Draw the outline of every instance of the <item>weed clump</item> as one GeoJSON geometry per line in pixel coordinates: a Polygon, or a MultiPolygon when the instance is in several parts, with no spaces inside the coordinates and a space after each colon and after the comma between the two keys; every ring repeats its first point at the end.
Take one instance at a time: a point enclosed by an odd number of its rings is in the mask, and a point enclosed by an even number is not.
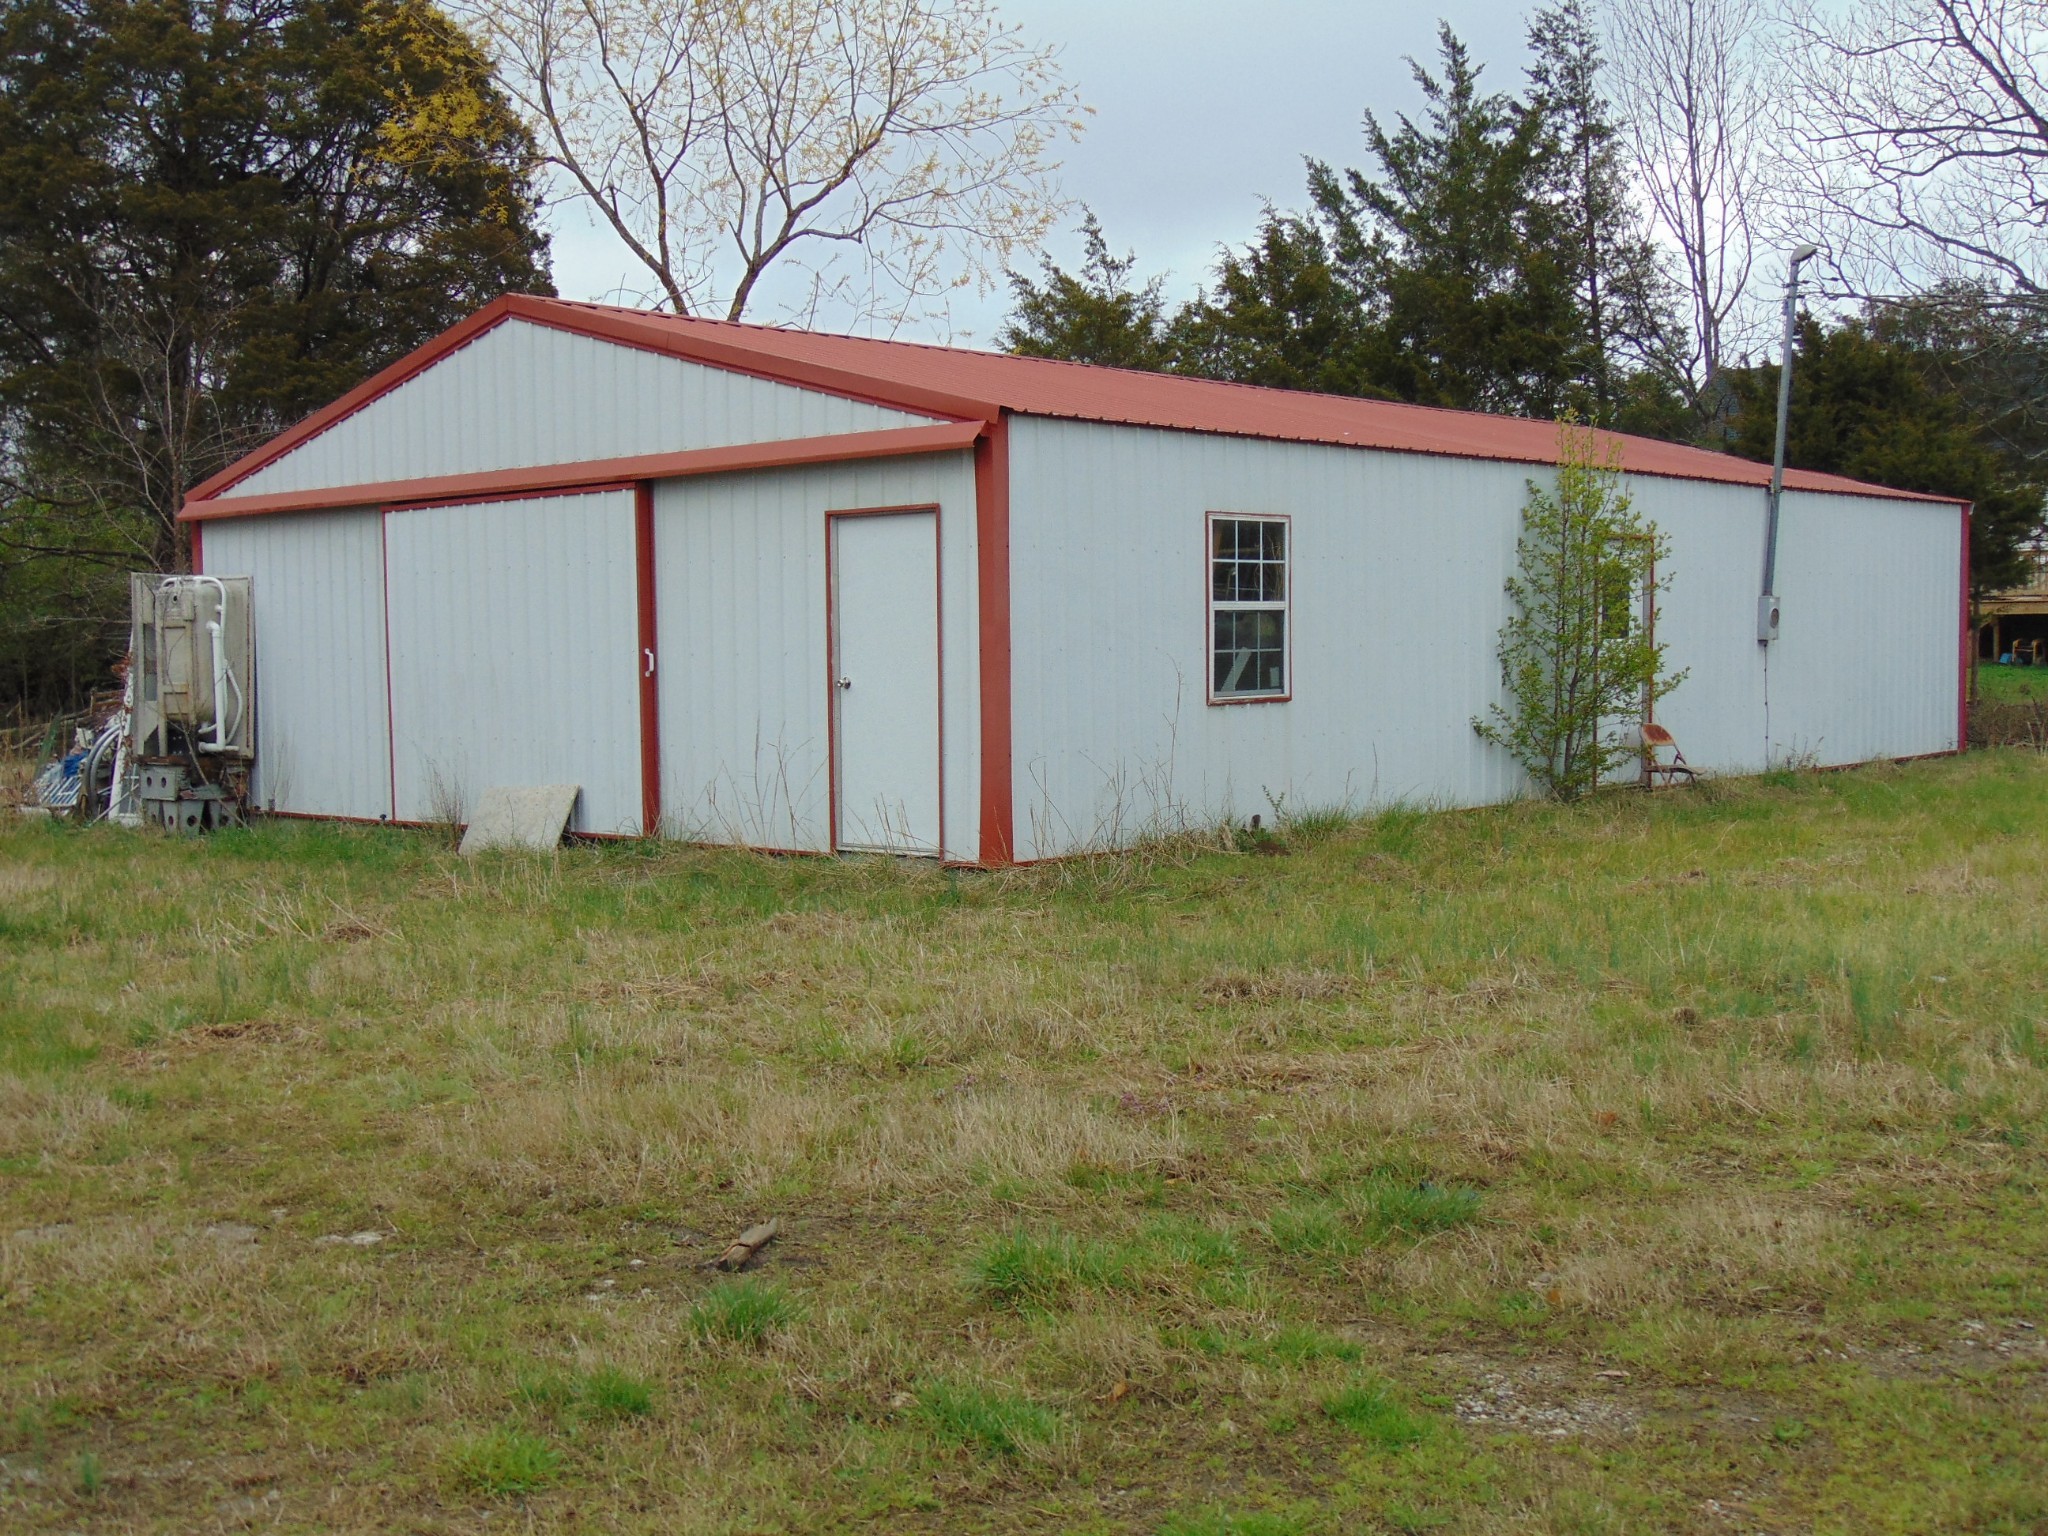
{"type": "Polygon", "coordinates": [[[686,1321],[691,1332],[703,1338],[757,1346],[796,1321],[802,1309],[778,1287],[745,1278],[716,1283],[691,1308],[686,1321]]]}
{"type": "Polygon", "coordinates": [[[559,1450],[538,1437],[515,1429],[503,1428],[461,1442],[453,1456],[453,1467],[461,1483],[475,1491],[496,1496],[537,1491],[552,1484],[560,1470],[562,1458],[559,1450]]]}
{"type": "Polygon", "coordinates": [[[1334,1196],[1292,1202],[1275,1210],[1266,1225],[1271,1242],[1284,1253],[1345,1257],[1374,1245],[1403,1238],[1416,1239],[1457,1228],[1479,1218],[1482,1198],[1478,1190],[1463,1185],[1440,1185],[1428,1179],[1417,1182],[1391,1178],[1374,1178],[1334,1196]]]}
{"type": "Polygon", "coordinates": [[[1129,1267],[1125,1257],[1099,1243],[1084,1243],[1063,1232],[1041,1237],[1017,1230],[989,1244],[975,1260],[970,1271],[971,1286],[984,1300],[1015,1309],[1053,1310],[1065,1304],[1076,1290],[1118,1288],[1128,1281],[1129,1267]]]}
{"type": "Polygon", "coordinates": [[[654,1398],[652,1386],[614,1367],[607,1366],[579,1375],[549,1375],[521,1382],[518,1394],[527,1401],[556,1412],[575,1414],[596,1422],[646,1416],[653,1411],[654,1398]]]}
{"type": "Polygon", "coordinates": [[[1408,1410],[1394,1400],[1383,1382],[1366,1380],[1325,1399],[1321,1405],[1322,1412],[1331,1422],[1361,1436],[1383,1450],[1398,1450],[1417,1443],[1426,1437],[1430,1428],[1428,1420],[1408,1410]]]}
{"type": "Polygon", "coordinates": [[[997,1455],[1015,1455],[1028,1448],[1052,1440],[1059,1427],[1058,1417],[1049,1409],[1020,1396],[990,1391],[979,1387],[942,1382],[929,1385],[916,1396],[916,1415],[942,1440],[997,1455]]]}

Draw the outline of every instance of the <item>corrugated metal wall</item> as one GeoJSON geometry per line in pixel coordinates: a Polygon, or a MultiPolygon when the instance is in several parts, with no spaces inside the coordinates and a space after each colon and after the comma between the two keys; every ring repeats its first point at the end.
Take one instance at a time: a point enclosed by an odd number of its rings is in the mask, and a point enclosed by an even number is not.
{"type": "Polygon", "coordinates": [[[257,652],[258,751],[254,784],[255,803],[282,812],[376,819],[391,815],[380,516],[374,509],[223,521],[208,525],[203,545],[208,573],[251,576],[257,652]]]}
{"type": "MultiPolygon", "coordinates": [[[[1025,858],[1126,840],[1153,828],[1271,811],[1269,796],[1293,807],[1474,804],[1506,799],[1525,787],[1518,770],[1470,727],[1501,694],[1496,643],[1529,471],[1520,466],[1021,418],[1012,424],[1013,659],[1018,843],[1025,858]],[[1205,512],[1284,513],[1293,517],[1293,700],[1283,703],[1207,705],[1205,512]]],[[[1959,512],[1953,507],[1787,495],[1780,559],[1786,636],[1771,658],[1770,739],[1775,757],[1808,752],[1824,763],[1946,750],[1955,743],[1959,512]]],[[[1641,478],[1634,483],[1640,509],[1673,537],[1673,589],[1664,599],[1659,632],[1690,679],[1659,710],[1697,766],[1747,772],[1765,763],[1764,661],[1753,636],[1765,501],[1760,490],[1641,478]]]]}
{"type": "Polygon", "coordinates": [[[252,495],[601,459],[924,424],[930,418],[737,374],[518,320],[510,319],[235,486],[229,495],[252,495]]]}
{"type": "Polygon", "coordinates": [[[655,528],[664,819],[670,832],[691,839],[823,852],[831,847],[826,518],[828,511],[919,505],[940,507],[946,830],[949,857],[970,860],[978,854],[979,676],[977,671],[974,498],[971,455],[959,454],[665,482],[655,488],[655,528]]]}
{"type": "Polygon", "coordinates": [[[638,701],[639,657],[632,492],[614,491],[389,513],[386,520],[393,753],[398,818],[416,821],[463,820],[488,786],[577,783],[583,788],[571,828],[586,833],[639,833],[642,814],[638,701]]]}
{"type": "Polygon", "coordinates": [[[1659,637],[1670,646],[1668,664],[1689,676],[1657,711],[1692,761],[1725,772],[1755,772],[1790,761],[1834,765],[1952,750],[1956,743],[1961,516],[1957,506],[1787,492],[1782,507],[1777,587],[1783,614],[1780,641],[1766,649],[1754,641],[1767,508],[1764,491],[1638,478],[1632,484],[1637,510],[1670,536],[1673,586],[1661,607],[1659,637]]]}

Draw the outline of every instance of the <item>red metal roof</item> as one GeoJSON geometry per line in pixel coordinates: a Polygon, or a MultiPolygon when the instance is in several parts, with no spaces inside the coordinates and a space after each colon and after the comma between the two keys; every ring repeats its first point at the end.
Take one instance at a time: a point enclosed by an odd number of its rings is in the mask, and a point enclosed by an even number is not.
{"type": "MultiPolygon", "coordinates": [[[[866,396],[917,408],[902,391],[958,408],[1004,409],[1027,415],[1531,464],[1556,463],[1557,425],[1548,421],[1243,385],[918,343],[845,336],[553,300],[521,304],[604,318],[687,355],[701,346],[753,355],[765,373],[780,375],[778,365],[866,382],[866,396]]],[[[1722,453],[1635,436],[1606,433],[1622,444],[1622,467],[1630,473],[1764,487],[1769,484],[1770,466],[1722,453]]],[[[1960,499],[1897,491],[1833,475],[1788,469],[1788,488],[1959,504],[1960,499]]]]}
{"type": "MultiPolygon", "coordinates": [[[[1553,422],[1233,384],[965,349],[677,316],[596,304],[510,295],[500,298],[200,485],[186,498],[187,516],[201,515],[201,505],[230,495],[235,484],[382,396],[499,323],[513,318],[953,421],[992,420],[1005,410],[1025,415],[1538,465],[1555,463],[1558,437],[1553,422]]],[[[1622,467],[1630,473],[1762,487],[1768,485],[1769,466],[1727,455],[1640,437],[1613,434],[1622,446],[1622,467]]],[[[1789,488],[1957,505],[1960,499],[1892,490],[1836,476],[1793,470],[1785,478],[1789,488]]]]}

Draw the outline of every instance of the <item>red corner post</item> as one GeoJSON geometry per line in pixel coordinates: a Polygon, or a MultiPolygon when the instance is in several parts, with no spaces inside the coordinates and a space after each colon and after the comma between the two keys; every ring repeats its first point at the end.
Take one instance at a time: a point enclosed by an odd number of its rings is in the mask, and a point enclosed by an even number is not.
{"type": "Polygon", "coordinates": [[[1971,583],[1971,542],[1973,506],[1966,502],[1962,507],[1960,576],[1958,735],[1956,751],[1967,752],[1970,685],[1976,658],[1976,636],[1971,621],[1970,587],[1971,583]]]}
{"type": "Polygon", "coordinates": [[[643,835],[651,837],[659,834],[661,819],[658,647],[655,565],[654,507],[652,482],[642,480],[634,486],[634,522],[639,653],[635,658],[638,681],[643,835]]]}
{"type": "Polygon", "coordinates": [[[993,867],[1015,862],[1014,809],[1012,774],[1011,620],[1008,415],[1001,412],[976,442],[974,459],[977,513],[977,574],[980,668],[980,864],[993,867]]]}

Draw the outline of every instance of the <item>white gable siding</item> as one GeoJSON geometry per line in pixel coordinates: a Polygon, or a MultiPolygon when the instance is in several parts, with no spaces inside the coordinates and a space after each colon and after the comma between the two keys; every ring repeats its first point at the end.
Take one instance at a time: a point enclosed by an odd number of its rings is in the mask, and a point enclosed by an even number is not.
{"type": "Polygon", "coordinates": [[[643,350],[515,319],[500,324],[232,487],[227,496],[266,494],[557,464],[929,424],[930,418],[692,363],[643,350]]]}
{"type": "MultiPolygon", "coordinates": [[[[1526,787],[1507,755],[1477,738],[1470,722],[1501,695],[1497,640],[1530,468],[1477,461],[1018,418],[1011,435],[1015,810],[1020,857],[1044,857],[1121,841],[1162,826],[1272,813],[1268,795],[1294,808],[1486,804],[1526,787]],[[1209,706],[1205,514],[1212,511],[1292,517],[1292,701],[1209,706]]],[[[1753,636],[1765,506],[1761,489],[1635,477],[1636,507],[1673,541],[1658,635],[1688,679],[1657,711],[1701,770],[1748,773],[1791,759],[1833,764],[1946,751],[1956,746],[1960,512],[1955,506],[1787,493],[1779,554],[1784,636],[1767,657],[1753,636]]]]}

